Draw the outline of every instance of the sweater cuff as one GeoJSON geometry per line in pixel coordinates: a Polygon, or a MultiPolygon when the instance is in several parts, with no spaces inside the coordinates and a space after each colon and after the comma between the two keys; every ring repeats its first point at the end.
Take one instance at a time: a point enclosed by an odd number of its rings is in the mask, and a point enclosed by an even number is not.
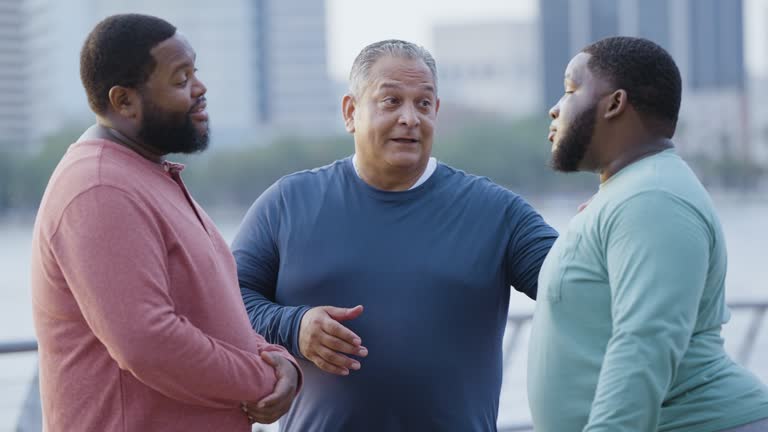
{"type": "Polygon", "coordinates": [[[299,341],[300,329],[301,322],[305,313],[312,308],[309,306],[304,306],[300,307],[297,307],[293,318],[292,327],[292,339],[290,347],[291,354],[298,359],[307,360],[300,351],[299,341]]]}

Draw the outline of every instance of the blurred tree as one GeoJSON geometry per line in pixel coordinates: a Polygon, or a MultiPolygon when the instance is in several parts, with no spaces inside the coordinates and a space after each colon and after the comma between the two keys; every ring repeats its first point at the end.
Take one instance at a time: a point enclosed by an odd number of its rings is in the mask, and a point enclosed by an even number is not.
{"type": "Polygon", "coordinates": [[[53,171],[66,150],[82,133],[83,128],[69,127],[59,132],[46,138],[39,152],[19,159],[15,164],[14,176],[10,188],[12,206],[16,209],[34,211],[38,207],[48,181],[53,171]]]}
{"type": "Polygon", "coordinates": [[[9,209],[12,205],[12,188],[14,184],[15,174],[15,167],[18,159],[14,154],[9,151],[4,150],[0,152],[0,213],[1,213],[9,209]]]}
{"type": "MultiPolygon", "coordinates": [[[[570,174],[556,173],[548,167],[551,146],[546,140],[547,120],[537,118],[512,121],[497,119],[475,119],[441,129],[435,138],[433,152],[438,159],[466,172],[489,177],[494,181],[526,196],[553,194],[561,195],[596,190],[598,177],[590,173],[570,174]]],[[[301,170],[324,165],[355,152],[351,135],[319,138],[283,136],[266,145],[247,145],[231,148],[218,148],[214,142],[208,151],[200,155],[172,155],[171,159],[185,163],[189,166],[183,175],[194,196],[206,207],[244,207],[250,205],[263,190],[282,176],[301,170]]],[[[71,127],[46,139],[39,153],[26,156],[0,153],[0,212],[10,208],[33,211],[37,208],[52,171],[68,147],[82,133],[83,127],[71,127]]],[[[713,160],[702,157],[688,158],[704,184],[721,187],[747,189],[756,187],[767,172],[752,162],[730,159],[713,160]]]]}

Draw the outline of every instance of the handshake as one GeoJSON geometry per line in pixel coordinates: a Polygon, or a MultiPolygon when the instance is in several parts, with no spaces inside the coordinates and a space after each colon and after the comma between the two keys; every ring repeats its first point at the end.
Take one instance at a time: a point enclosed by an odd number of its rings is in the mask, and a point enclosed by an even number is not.
{"type": "Polygon", "coordinates": [[[270,424],[275,422],[289,410],[298,390],[299,372],[294,364],[293,364],[285,358],[273,352],[263,352],[261,356],[263,360],[275,369],[275,373],[277,378],[277,382],[272,393],[266,396],[258,402],[241,402],[241,408],[248,418],[251,423],[270,424]]]}
{"type": "MultiPolygon", "coordinates": [[[[345,376],[349,374],[349,370],[360,370],[360,363],[342,354],[346,353],[363,357],[367,356],[367,349],[361,345],[361,338],[338,322],[354,319],[362,314],[364,307],[342,308],[328,306],[314,307],[306,312],[301,321],[299,344],[302,355],[326,372],[345,376]]],[[[263,352],[261,356],[263,360],[275,369],[277,381],[273,392],[257,402],[241,402],[241,408],[251,423],[272,424],[289,411],[299,386],[299,374],[296,366],[285,358],[273,352],[263,352]]]]}

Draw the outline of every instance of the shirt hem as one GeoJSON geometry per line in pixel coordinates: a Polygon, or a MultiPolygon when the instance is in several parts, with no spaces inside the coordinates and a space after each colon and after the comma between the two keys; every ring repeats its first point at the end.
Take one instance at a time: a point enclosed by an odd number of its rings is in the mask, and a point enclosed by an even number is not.
{"type": "Polygon", "coordinates": [[[659,432],[718,432],[737,427],[746,425],[753,422],[765,419],[768,419],[768,408],[759,408],[761,409],[751,411],[735,417],[729,416],[728,420],[719,420],[702,424],[694,425],[682,428],[659,429],[659,432]]]}

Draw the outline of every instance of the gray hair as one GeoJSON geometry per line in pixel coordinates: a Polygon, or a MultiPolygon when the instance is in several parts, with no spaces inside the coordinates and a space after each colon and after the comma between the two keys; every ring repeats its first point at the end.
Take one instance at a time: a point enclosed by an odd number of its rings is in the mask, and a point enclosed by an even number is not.
{"type": "Polygon", "coordinates": [[[387,56],[411,59],[419,59],[423,61],[429,69],[432,75],[435,88],[435,92],[437,92],[437,72],[436,63],[432,55],[422,46],[406,41],[394,39],[390,39],[373,43],[363,48],[354,61],[350,73],[349,78],[350,92],[356,96],[360,96],[365,86],[368,82],[371,68],[380,58],[387,56]]]}

